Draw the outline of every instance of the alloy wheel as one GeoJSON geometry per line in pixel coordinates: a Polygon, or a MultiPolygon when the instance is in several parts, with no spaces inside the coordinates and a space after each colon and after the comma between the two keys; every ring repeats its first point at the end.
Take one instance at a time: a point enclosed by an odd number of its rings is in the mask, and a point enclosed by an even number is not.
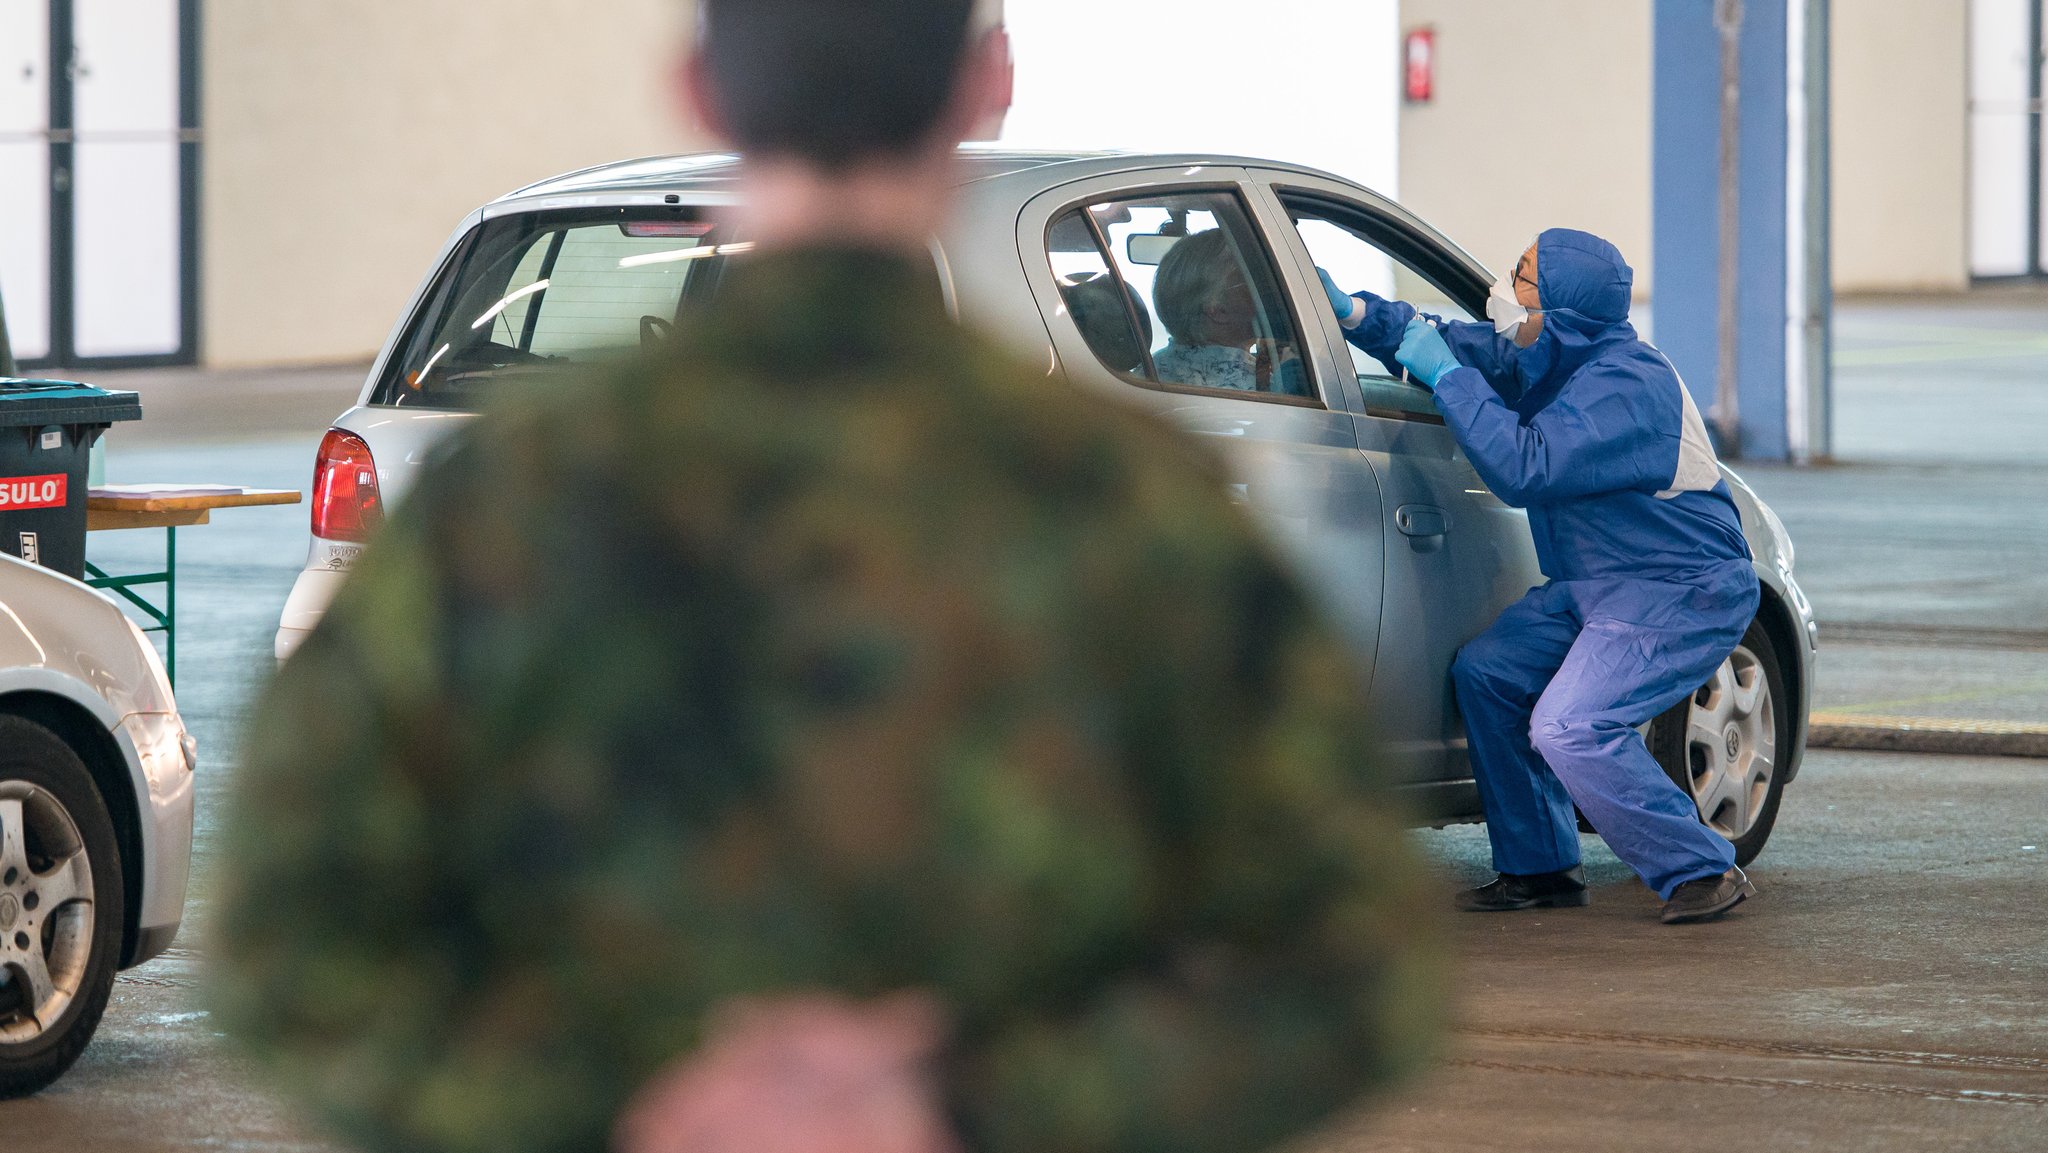
{"type": "Polygon", "coordinates": [[[0,1044],[18,1044],[34,1040],[57,1024],[80,991],[90,966],[95,920],[92,864],[76,820],[52,793],[22,781],[0,781],[0,1044]]]}

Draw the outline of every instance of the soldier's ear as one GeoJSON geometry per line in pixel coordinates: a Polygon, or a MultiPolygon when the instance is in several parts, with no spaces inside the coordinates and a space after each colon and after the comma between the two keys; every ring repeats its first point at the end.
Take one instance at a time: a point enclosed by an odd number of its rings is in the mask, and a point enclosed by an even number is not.
{"type": "Polygon", "coordinates": [[[961,80],[961,99],[966,106],[969,124],[964,138],[969,141],[992,142],[1000,139],[1008,116],[1014,103],[1016,75],[1012,44],[1006,28],[999,24],[975,41],[964,57],[961,80]]]}
{"type": "Polygon", "coordinates": [[[733,143],[724,111],[717,98],[716,87],[711,81],[709,62],[700,50],[692,48],[679,58],[673,71],[672,81],[679,112],[684,124],[700,136],[706,137],[715,145],[729,148],[733,143]]]}

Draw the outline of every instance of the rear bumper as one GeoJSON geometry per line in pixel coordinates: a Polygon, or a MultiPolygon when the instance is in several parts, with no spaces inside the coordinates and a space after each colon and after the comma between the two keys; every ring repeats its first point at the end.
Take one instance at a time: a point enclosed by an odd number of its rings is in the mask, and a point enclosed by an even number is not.
{"type": "Polygon", "coordinates": [[[280,626],[274,644],[274,654],[279,663],[287,660],[318,624],[347,578],[347,572],[328,569],[306,569],[299,575],[281,615],[280,626]]]}
{"type": "Polygon", "coordinates": [[[281,665],[287,661],[310,634],[310,630],[305,630],[281,627],[274,640],[274,657],[277,663],[281,665]]]}

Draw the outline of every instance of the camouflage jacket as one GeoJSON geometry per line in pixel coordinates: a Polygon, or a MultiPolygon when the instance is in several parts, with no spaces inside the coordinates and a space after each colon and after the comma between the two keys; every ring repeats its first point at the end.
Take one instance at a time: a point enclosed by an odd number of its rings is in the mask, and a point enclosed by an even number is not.
{"type": "Polygon", "coordinates": [[[1018,365],[948,318],[930,269],[869,253],[760,256],[665,354],[593,381],[510,397],[431,469],[256,712],[226,831],[213,998],[227,1027],[340,1133],[368,1149],[408,1153],[601,1150],[615,1111],[649,1074],[690,1048],[709,1009],[732,996],[779,990],[936,991],[957,1027],[943,1076],[968,1147],[993,1153],[1255,1150],[1297,1133],[1427,1056],[1445,1001],[1435,904],[1366,732],[1356,669],[1183,442],[1139,416],[1018,365]]]}

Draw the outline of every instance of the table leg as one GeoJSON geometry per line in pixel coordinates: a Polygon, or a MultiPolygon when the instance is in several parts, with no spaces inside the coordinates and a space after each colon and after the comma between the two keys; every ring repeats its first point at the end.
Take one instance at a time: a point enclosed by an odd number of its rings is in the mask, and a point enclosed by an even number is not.
{"type": "Polygon", "coordinates": [[[165,571],[167,575],[165,598],[166,674],[171,683],[175,686],[176,672],[176,526],[166,526],[166,556],[165,571]]]}
{"type": "Polygon", "coordinates": [[[165,636],[164,669],[167,677],[175,686],[176,645],[176,528],[165,525],[165,564],[163,572],[113,576],[89,562],[85,566],[88,586],[114,594],[136,608],[154,624],[142,632],[162,632],[165,636]],[[161,608],[134,591],[147,585],[164,585],[165,593],[161,608]]]}

